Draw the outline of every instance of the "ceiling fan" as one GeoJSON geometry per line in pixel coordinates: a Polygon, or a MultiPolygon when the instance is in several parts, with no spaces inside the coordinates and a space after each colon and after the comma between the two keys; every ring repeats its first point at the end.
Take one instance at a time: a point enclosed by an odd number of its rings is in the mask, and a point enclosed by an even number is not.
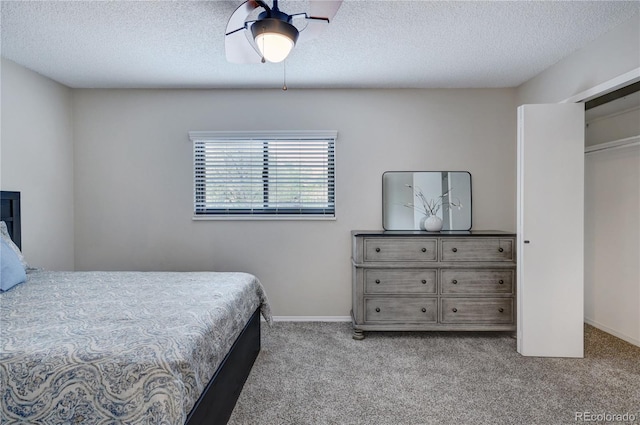
{"type": "Polygon", "coordinates": [[[309,11],[291,14],[287,14],[279,9],[278,0],[273,0],[271,8],[263,0],[248,0],[241,4],[232,14],[227,25],[225,37],[225,50],[227,61],[235,63],[281,62],[287,57],[298,41],[306,41],[314,38],[323,31],[332,19],[341,5],[342,1],[308,0],[309,11]],[[247,20],[250,14],[257,8],[265,9],[258,16],[257,20],[247,20]],[[306,26],[300,30],[291,23],[295,19],[306,20],[306,26]]]}

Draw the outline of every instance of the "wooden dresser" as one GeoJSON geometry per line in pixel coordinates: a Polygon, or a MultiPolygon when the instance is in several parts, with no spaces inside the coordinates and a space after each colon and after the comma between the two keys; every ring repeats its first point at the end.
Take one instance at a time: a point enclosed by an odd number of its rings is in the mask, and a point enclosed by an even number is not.
{"type": "Polygon", "coordinates": [[[496,231],[446,231],[435,233],[416,231],[352,231],[352,318],[354,330],[353,339],[363,339],[365,331],[514,331],[516,327],[516,243],[515,234],[496,231]]]}

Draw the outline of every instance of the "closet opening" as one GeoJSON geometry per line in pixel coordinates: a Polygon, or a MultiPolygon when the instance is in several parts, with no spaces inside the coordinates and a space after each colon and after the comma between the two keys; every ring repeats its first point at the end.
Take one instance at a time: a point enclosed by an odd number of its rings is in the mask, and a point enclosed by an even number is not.
{"type": "Polygon", "coordinates": [[[585,102],[585,178],[584,285],[584,322],[640,347],[640,266],[638,262],[640,255],[640,82],[635,82],[585,102]]]}

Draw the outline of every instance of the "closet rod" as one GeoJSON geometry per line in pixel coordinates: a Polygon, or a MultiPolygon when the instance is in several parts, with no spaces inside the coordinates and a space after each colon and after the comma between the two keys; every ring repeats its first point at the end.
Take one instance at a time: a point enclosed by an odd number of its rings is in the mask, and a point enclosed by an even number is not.
{"type": "Polygon", "coordinates": [[[617,140],[611,142],[603,143],[591,146],[585,148],[585,154],[593,153],[602,151],[615,149],[632,146],[640,145],[640,135],[634,136],[617,140]]]}

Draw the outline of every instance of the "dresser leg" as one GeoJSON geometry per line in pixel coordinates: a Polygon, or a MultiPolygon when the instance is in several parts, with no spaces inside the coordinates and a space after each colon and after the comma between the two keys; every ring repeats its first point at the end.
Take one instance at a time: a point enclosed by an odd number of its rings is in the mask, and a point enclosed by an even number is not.
{"type": "Polygon", "coordinates": [[[363,331],[358,329],[354,329],[352,338],[355,340],[363,340],[365,336],[363,331]]]}

